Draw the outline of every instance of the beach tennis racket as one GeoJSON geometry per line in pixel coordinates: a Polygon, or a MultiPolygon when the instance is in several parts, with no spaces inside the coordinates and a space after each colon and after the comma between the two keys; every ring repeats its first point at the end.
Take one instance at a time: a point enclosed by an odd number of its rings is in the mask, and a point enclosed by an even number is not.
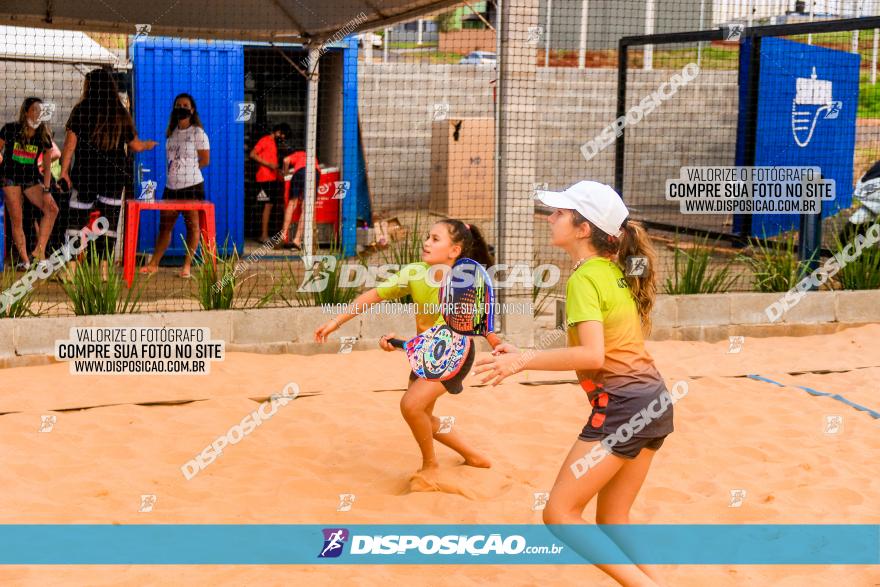
{"type": "Polygon", "coordinates": [[[469,258],[461,258],[453,266],[440,288],[439,295],[441,314],[447,325],[457,334],[468,336],[484,336],[494,349],[502,342],[494,332],[494,308],[495,298],[491,279],[485,268],[478,262],[469,258]]]}
{"type": "Polygon", "coordinates": [[[446,325],[436,325],[413,338],[406,341],[394,338],[388,340],[389,344],[405,351],[413,371],[419,378],[436,381],[443,381],[453,378],[461,371],[472,345],[470,338],[456,333],[446,325]]]}

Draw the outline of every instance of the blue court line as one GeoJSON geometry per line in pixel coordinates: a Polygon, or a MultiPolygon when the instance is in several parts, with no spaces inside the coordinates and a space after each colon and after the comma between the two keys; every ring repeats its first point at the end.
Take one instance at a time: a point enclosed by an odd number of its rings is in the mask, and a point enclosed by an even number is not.
{"type": "Polygon", "coordinates": [[[785,385],[767,378],[757,375],[751,374],[746,377],[756,380],[774,384],[781,387],[785,387],[785,385]]]}
{"type": "MultiPolygon", "coordinates": [[[[874,410],[851,401],[838,394],[819,391],[805,386],[792,386],[806,391],[813,396],[823,396],[832,398],[852,407],[857,410],[868,413],[873,419],[880,419],[880,413],[874,410]]],[[[773,384],[782,387],[791,387],[759,375],[749,374],[748,378],[773,384]]]]}

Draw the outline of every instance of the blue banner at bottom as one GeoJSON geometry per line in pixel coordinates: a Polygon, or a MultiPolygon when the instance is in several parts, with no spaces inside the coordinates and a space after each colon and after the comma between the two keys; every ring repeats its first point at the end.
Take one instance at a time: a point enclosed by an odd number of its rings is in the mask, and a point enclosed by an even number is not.
{"type": "Polygon", "coordinates": [[[278,564],[676,564],[745,565],[749,564],[824,565],[880,564],[880,525],[456,525],[154,525],[0,525],[0,564],[226,564],[249,565],[278,564]]]}

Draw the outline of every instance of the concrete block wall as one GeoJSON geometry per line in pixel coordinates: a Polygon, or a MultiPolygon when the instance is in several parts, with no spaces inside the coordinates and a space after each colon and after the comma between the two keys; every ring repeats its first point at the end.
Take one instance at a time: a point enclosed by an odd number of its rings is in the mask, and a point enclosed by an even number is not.
{"type": "MultiPolygon", "coordinates": [[[[347,323],[324,344],[313,342],[313,330],[331,316],[320,308],[275,308],[271,309],[201,312],[185,312],[79,317],[49,317],[0,320],[0,368],[53,362],[55,340],[68,340],[71,327],[209,327],[214,340],[224,340],[226,352],[293,353],[299,354],[338,353],[342,336],[357,336],[354,350],[375,349],[380,336],[394,331],[400,339],[415,335],[414,321],[411,315],[386,313],[360,316],[347,323]]],[[[743,293],[683,296],[659,295],[652,315],[654,322],[651,340],[699,340],[714,342],[736,335],[755,337],[782,336],[801,336],[836,332],[849,327],[880,323],[880,290],[854,291],[810,292],[776,322],[770,323],[764,309],[781,298],[781,294],[743,293]]],[[[547,341],[546,348],[565,346],[565,337],[552,336],[553,325],[538,326],[532,319],[513,323],[512,329],[529,329],[528,333],[507,330],[501,334],[507,341],[530,337],[534,342],[547,341]]],[[[475,341],[481,351],[489,350],[486,341],[480,338],[475,341]]]]}
{"type": "MultiPolygon", "coordinates": [[[[649,340],[698,340],[712,342],[727,340],[729,336],[767,337],[774,336],[801,336],[830,333],[854,326],[880,323],[880,290],[834,291],[809,292],[794,306],[772,323],[765,309],[781,298],[782,293],[740,293],[697,295],[659,295],[652,313],[653,327],[649,340]]],[[[554,346],[563,346],[565,341],[559,341],[554,346]]]]}
{"type": "Polygon", "coordinates": [[[411,63],[363,64],[359,65],[359,108],[368,178],[374,212],[407,208],[427,208],[430,199],[431,141],[435,104],[449,104],[447,118],[480,117],[494,117],[491,82],[495,76],[492,68],[454,65],[432,65],[411,63]]]}
{"type": "Polygon", "coordinates": [[[273,308],[255,310],[177,312],[75,317],[43,317],[0,320],[0,367],[50,362],[47,356],[54,356],[55,340],[67,340],[73,327],[208,327],[212,340],[224,340],[227,353],[235,351],[310,354],[339,352],[340,338],[344,336],[359,337],[353,349],[376,348],[379,337],[394,331],[399,338],[408,338],[416,335],[412,314],[369,314],[352,319],[331,335],[327,344],[315,343],[313,337],[314,329],[334,315],[319,308],[273,308]]]}
{"type": "MultiPolygon", "coordinates": [[[[431,114],[435,103],[449,103],[449,117],[494,116],[491,81],[496,77],[493,68],[415,63],[371,64],[360,67],[360,113],[373,209],[427,208],[430,195],[431,114]]],[[[705,70],[635,126],[627,129],[626,172],[626,195],[632,206],[659,205],[677,214],[677,204],[662,200],[666,179],[678,177],[682,165],[734,165],[737,113],[737,71],[705,70]]],[[[519,102],[534,105],[530,136],[523,136],[523,128],[513,127],[505,140],[517,147],[522,140],[533,144],[534,181],[557,190],[585,178],[614,183],[614,148],[613,144],[588,161],[581,153],[581,146],[598,135],[616,116],[616,69],[538,68],[532,85],[520,89],[519,102]]],[[[628,107],[636,104],[681,70],[631,71],[628,87],[628,107]]],[[[514,206],[514,194],[507,194],[509,206],[514,206]]]]}
{"type": "Polygon", "coordinates": [[[662,296],[658,305],[663,319],[656,320],[651,340],[699,340],[714,342],[733,336],[763,337],[772,336],[799,336],[834,332],[855,325],[880,323],[880,290],[866,291],[843,291],[809,292],[778,320],[771,323],[765,309],[781,298],[781,293],[745,293],[690,296],[662,296]]]}

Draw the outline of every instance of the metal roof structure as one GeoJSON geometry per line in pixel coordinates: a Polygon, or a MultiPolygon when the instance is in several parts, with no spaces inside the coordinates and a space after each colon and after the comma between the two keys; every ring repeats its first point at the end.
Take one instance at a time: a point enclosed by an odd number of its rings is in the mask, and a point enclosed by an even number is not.
{"type": "Polygon", "coordinates": [[[371,30],[414,19],[422,15],[460,4],[461,0],[169,0],[149,2],[126,0],[16,0],[0,3],[0,23],[7,25],[111,33],[134,34],[140,25],[149,25],[148,34],[209,39],[231,39],[322,43],[327,40],[366,30],[371,30]]]}

